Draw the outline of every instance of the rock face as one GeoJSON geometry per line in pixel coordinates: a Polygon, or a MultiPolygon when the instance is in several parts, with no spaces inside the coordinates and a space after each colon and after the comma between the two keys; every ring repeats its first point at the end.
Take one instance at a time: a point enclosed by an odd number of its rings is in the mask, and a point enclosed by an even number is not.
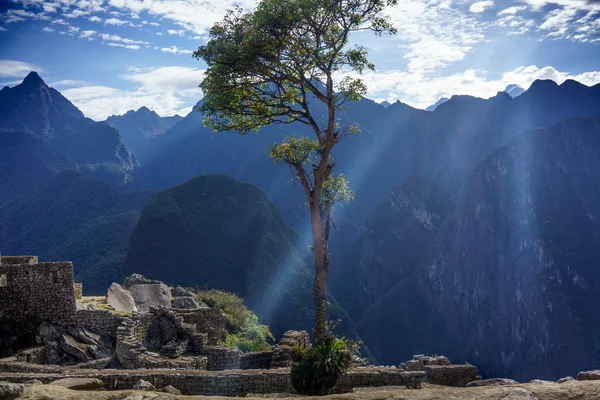
{"type": "Polygon", "coordinates": [[[129,287],[129,290],[137,308],[141,312],[148,312],[151,306],[156,306],[171,307],[171,292],[169,287],[163,283],[154,284],[136,284],[129,287]]]}
{"type": "Polygon", "coordinates": [[[19,384],[0,381],[0,399],[5,400],[10,400],[17,399],[24,391],[24,384],[19,384]]]}
{"type": "Polygon", "coordinates": [[[57,386],[61,386],[73,390],[83,390],[88,391],[93,390],[97,390],[103,387],[103,384],[101,380],[94,378],[65,378],[63,379],[57,380],[50,383],[50,385],[57,386]]]}
{"type": "MultiPolygon", "coordinates": [[[[192,297],[177,297],[172,300],[172,306],[173,308],[182,309],[196,309],[203,308],[200,303],[196,298],[192,297]]],[[[204,307],[208,307],[205,304],[204,307]]]]}
{"type": "Polygon", "coordinates": [[[366,227],[362,242],[362,252],[359,269],[361,274],[359,290],[359,303],[366,309],[376,303],[381,297],[389,292],[397,283],[411,275],[424,252],[444,221],[454,212],[454,204],[449,194],[444,191],[438,183],[424,178],[414,177],[406,180],[380,203],[375,209],[366,227]]]}
{"type": "Polygon", "coordinates": [[[556,379],[584,366],[592,369],[598,360],[600,322],[595,316],[600,306],[600,286],[597,266],[600,262],[600,223],[600,119],[571,119],[549,128],[523,133],[480,164],[471,176],[454,216],[446,221],[411,278],[396,287],[365,315],[359,326],[359,332],[380,362],[389,362],[382,350],[396,355],[408,348],[426,353],[443,353],[455,360],[468,360],[478,365],[485,376],[505,376],[525,381],[535,378],[556,379]],[[378,327],[395,324],[397,319],[382,321],[382,316],[393,314],[402,319],[392,333],[378,327]],[[378,341],[382,347],[375,349],[371,341],[378,341]]]}
{"type": "Polygon", "coordinates": [[[106,299],[108,304],[113,307],[116,311],[130,313],[138,311],[133,298],[130,292],[126,289],[117,283],[113,282],[109,288],[107,292],[106,299]]]}
{"type": "Polygon", "coordinates": [[[114,345],[113,341],[81,328],[73,327],[65,328],[45,323],[40,326],[37,337],[37,341],[45,346],[46,350],[46,361],[48,364],[61,365],[67,365],[81,363],[109,357],[114,353],[114,345]]]}
{"type": "Polygon", "coordinates": [[[412,177],[406,180],[380,202],[374,210],[364,231],[356,242],[340,245],[332,249],[332,265],[329,278],[331,290],[338,301],[350,314],[355,320],[360,320],[367,309],[378,301],[398,283],[412,274],[422,256],[444,221],[454,213],[455,205],[449,194],[437,183],[429,179],[421,177],[412,177]]]}

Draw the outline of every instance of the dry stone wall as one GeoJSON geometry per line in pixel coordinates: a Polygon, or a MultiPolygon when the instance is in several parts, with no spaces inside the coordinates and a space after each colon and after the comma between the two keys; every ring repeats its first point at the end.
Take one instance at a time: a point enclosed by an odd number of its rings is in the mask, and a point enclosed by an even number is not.
{"type": "Polygon", "coordinates": [[[73,280],[73,266],[71,262],[37,263],[37,257],[32,256],[18,257],[9,257],[1,256],[0,261],[0,330],[2,335],[8,335],[10,330],[15,330],[21,333],[25,332],[33,333],[42,321],[49,321],[56,324],[64,324],[69,322],[75,313],[76,307],[73,280]]]}
{"type": "Polygon", "coordinates": [[[218,346],[208,347],[206,351],[208,359],[208,371],[220,371],[225,370],[240,369],[240,365],[241,351],[236,348],[226,348],[218,346]]]}
{"type": "MultiPolygon", "coordinates": [[[[20,383],[33,379],[38,379],[44,383],[48,383],[57,379],[82,376],[100,379],[107,390],[131,390],[138,380],[143,379],[160,388],[170,385],[180,390],[183,394],[188,395],[244,396],[249,393],[293,393],[289,369],[277,369],[275,370],[244,370],[219,372],[197,371],[123,371],[119,370],[85,371],[74,373],[60,373],[40,374],[22,373],[18,374],[0,373],[0,381],[6,381],[20,383]]],[[[337,393],[347,392],[356,387],[397,386],[405,386],[425,381],[425,372],[409,372],[396,369],[376,368],[357,368],[342,376],[339,383],[333,391],[337,393]]]]}
{"type": "Polygon", "coordinates": [[[105,310],[77,310],[73,318],[69,323],[75,326],[87,329],[91,331],[116,340],[118,327],[125,321],[129,319],[129,318],[123,316],[117,315],[105,310]]]}
{"type": "Polygon", "coordinates": [[[227,332],[227,322],[220,309],[210,308],[199,308],[201,309],[187,310],[177,310],[177,315],[182,317],[184,322],[190,324],[194,324],[197,332],[206,334],[207,336],[206,345],[212,346],[216,346],[220,341],[224,340],[227,332]]]}

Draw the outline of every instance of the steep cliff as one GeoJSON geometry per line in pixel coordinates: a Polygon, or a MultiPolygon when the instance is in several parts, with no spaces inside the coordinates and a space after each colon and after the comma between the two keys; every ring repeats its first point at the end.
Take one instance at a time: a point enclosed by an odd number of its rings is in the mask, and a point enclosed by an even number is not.
{"type": "Polygon", "coordinates": [[[596,367],[600,354],[600,267],[600,157],[600,120],[580,118],[568,120],[548,128],[523,133],[481,163],[470,176],[454,216],[446,221],[412,277],[401,283],[369,310],[360,324],[359,332],[378,358],[385,362],[396,361],[411,352],[442,352],[460,360],[467,360],[478,365],[484,374],[526,380],[534,377],[555,378],[575,373],[579,369],[596,367]],[[376,332],[375,326],[396,321],[398,315],[409,315],[409,308],[420,311],[402,323],[411,326],[438,326],[438,331],[429,333],[431,343],[421,343],[420,333],[403,332],[401,336],[376,332]],[[377,352],[373,342],[377,342],[382,352],[377,352]],[[412,301],[400,301],[404,295],[412,301]],[[384,319],[392,314],[392,321],[384,319]]]}

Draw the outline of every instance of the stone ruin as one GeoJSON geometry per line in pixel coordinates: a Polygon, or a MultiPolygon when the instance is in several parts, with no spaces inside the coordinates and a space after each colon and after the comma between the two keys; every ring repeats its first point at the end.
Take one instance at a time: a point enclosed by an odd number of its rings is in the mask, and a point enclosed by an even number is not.
{"type": "Polygon", "coordinates": [[[483,378],[478,374],[478,368],[470,364],[464,364],[452,365],[449,359],[444,356],[435,356],[415,355],[412,359],[400,364],[398,368],[405,371],[423,371],[425,374],[426,382],[432,384],[447,386],[464,387],[468,384],[475,381],[479,381],[483,378]]]}
{"type": "MultiPolygon", "coordinates": [[[[287,331],[273,350],[244,354],[240,350],[219,346],[227,332],[227,324],[222,312],[199,302],[193,294],[180,287],[172,288],[159,281],[154,281],[135,274],[125,280],[124,284],[112,283],[105,297],[85,297],[81,285],[73,281],[73,266],[71,262],[40,263],[35,256],[6,257],[0,256],[0,381],[20,383],[35,379],[47,384],[67,377],[74,380],[91,379],[107,390],[135,388],[140,380],[151,381],[155,388],[173,386],[185,394],[244,396],[249,393],[294,393],[289,375],[293,346],[309,347],[310,339],[307,331],[287,331]]],[[[423,382],[449,386],[481,386],[495,384],[497,380],[482,381],[476,367],[468,364],[453,366],[446,357],[418,355],[396,367],[355,367],[341,377],[333,392],[342,393],[361,387],[399,386],[419,388],[423,382]]],[[[579,374],[578,379],[600,379],[600,370],[579,374]]]]}
{"type": "MultiPolygon", "coordinates": [[[[281,343],[271,351],[243,354],[240,350],[218,346],[227,334],[227,324],[221,310],[208,307],[197,300],[193,294],[181,287],[171,288],[162,282],[151,280],[137,274],[128,277],[123,284],[113,283],[108,290],[106,298],[84,297],[81,283],[73,283],[73,267],[71,263],[39,263],[36,256],[7,257],[0,258],[0,332],[0,355],[5,367],[13,362],[30,364],[71,366],[75,368],[95,368],[117,367],[127,369],[176,369],[218,371],[236,369],[265,369],[290,367],[291,346],[298,345],[305,347],[310,345],[308,333],[292,331],[286,333],[281,343]]],[[[28,369],[21,365],[19,370],[28,369]]]]}

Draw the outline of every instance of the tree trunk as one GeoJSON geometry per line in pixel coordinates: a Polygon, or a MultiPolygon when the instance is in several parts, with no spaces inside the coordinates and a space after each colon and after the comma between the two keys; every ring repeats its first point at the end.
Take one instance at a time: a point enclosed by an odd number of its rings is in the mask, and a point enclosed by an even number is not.
{"type": "Polygon", "coordinates": [[[321,225],[321,220],[320,203],[313,199],[310,204],[311,221],[313,245],[315,269],[315,276],[313,290],[314,312],[314,333],[315,344],[321,343],[328,337],[327,314],[326,280],[329,264],[328,256],[324,244],[323,231],[321,225]]]}

